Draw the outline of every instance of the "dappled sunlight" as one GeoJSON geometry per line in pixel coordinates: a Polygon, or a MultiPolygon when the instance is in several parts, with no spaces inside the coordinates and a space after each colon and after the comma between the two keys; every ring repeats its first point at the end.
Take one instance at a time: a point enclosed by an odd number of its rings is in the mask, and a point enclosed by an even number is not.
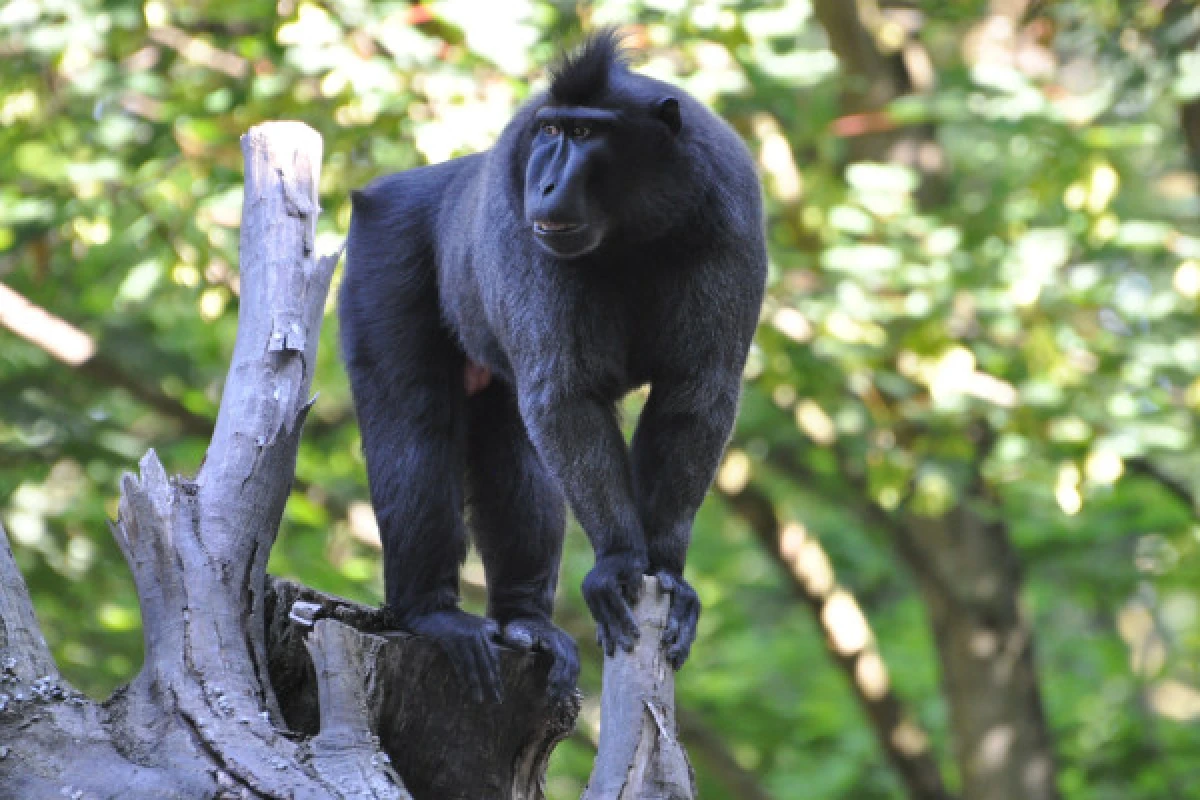
{"type": "Polygon", "coordinates": [[[973,757],[977,761],[979,769],[986,773],[993,773],[1005,768],[1015,737],[1015,732],[1009,725],[997,725],[988,730],[979,741],[977,750],[973,757]]]}
{"type": "Polygon", "coordinates": [[[1061,466],[1059,470],[1055,488],[1055,497],[1061,510],[1068,515],[1078,514],[1083,505],[1083,499],[1079,488],[1081,477],[1078,467],[1073,463],[1068,463],[1061,466]]]}
{"type": "Polygon", "coordinates": [[[863,650],[859,655],[855,664],[855,680],[865,696],[872,700],[877,701],[886,696],[891,687],[885,662],[879,654],[873,650],[863,650]]]}
{"type": "Polygon", "coordinates": [[[3,521],[6,529],[16,542],[41,553],[55,570],[69,577],[80,578],[92,565],[97,552],[91,541],[78,536],[78,528],[65,537],[52,533],[51,527],[58,519],[67,514],[89,488],[87,478],[79,464],[71,460],[61,460],[54,464],[43,482],[24,482],[11,494],[3,521]]]}
{"type": "Polygon", "coordinates": [[[802,312],[794,308],[785,307],[777,310],[770,318],[774,327],[790,339],[798,343],[808,342],[813,337],[813,329],[811,324],[802,312]]]}
{"type": "Polygon", "coordinates": [[[1108,449],[1099,448],[1091,451],[1085,461],[1085,472],[1088,480],[1095,484],[1103,486],[1110,486],[1116,483],[1124,473],[1125,468],[1123,460],[1118,454],[1108,449]]]}
{"type": "Polygon", "coordinates": [[[832,565],[820,543],[810,536],[804,526],[794,522],[786,525],[781,533],[780,540],[780,552],[808,593],[816,597],[825,598],[834,590],[836,584],[832,565]]]}
{"type": "MultiPolygon", "coordinates": [[[[832,652],[841,659],[857,691],[870,703],[886,703],[894,700],[887,666],[877,647],[870,625],[854,595],[838,585],[832,563],[819,541],[809,533],[803,524],[793,521],[784,524],[779,532],[778,549],[781,560],[801,586],[813,607],[832,652]]],[[[892,728],[884,733],[898,751],[913,756],[925,753],[929,747],[928,737],[918,725],[906,718],[900,718],[892,728]]]]}
{"type": "MultiPolygon", "coordinates": [[[[702,797],[775,799],[968,795],[974,766],[1012,798],[1156,800],[1186,795],[1200,743],[1200,419],[1200,55],[1200,18],[1190,3],[891,3],[820,0],[606,0],[578,5],[544,0],[238,4],[0,0],[0,467],[0,512],[65,676],[97,695],[128,679],[140,657],[136,599],[105,521],[116,515],[120,476],[153,446],[173,473],[202,464],[237,327],[242,203],[240,134],[264,119],[304,119],[325,137],[316,253],[337,251],[351,222],[350,192],[384,175],[488,149],[522,100],[546,84],[545,65],[585,30],[616,23],[628,32],[635,71],[681,85],[719,113],[743,139],[761,177],[770,278],[759,328],[746,363],[737,425],[694,526],[685,574],[705,606],[692,659],[676,678],[702,797]],[[963,689],[944,680],[958,659],[979,682],[963,689]],[[944,631],[970,623],[951,649],[944,631]],[[965,715],[982,718],[962,740],[965,715]]],[[[271,572],[373,603],[382,599],[380,539],[339,343],[337,273],[312,373],[319,398],[306,424],[271,572]]],[[[585,664],[579,732],[559,749],[546,784],[549,798],[580,796],[600,729],[595,658],[585,664]]],[[[567,537],[555,612],[574,624],[588,617],[578,588],[595,555],[575,526],[567,537]]],[[[486,574],[475,552],[462,570],[464,596],[478,609],[486,574]]],[[[645,389],[619,405],[626,445],[646,400],[645,389]]]]}
{"type": "Polygon", "coordinates": [[[1149,701],[1155,712],[1164,717],[1182,722],[1189,722],[1200,718],[1200,689],[1174,680],[1165,680],[1152,685],[1149,690],[1149,701]]]}
{"type": "Polygon", "coordinates": [[[78,366],[92,358],[96,351],[96,346],[92,337],[59,317],[34,304],[5,285],[0,284],[0,324],[12,332],[28,340],[62,362],[71,366],[78,366]]]}
{"type": "Polygon", "coordinates": [[[922,730],[909,721],[903,721],[890,731],[889,737],[893,745],[903,753],[913,756],[928,752],[930,744],[928,738],[922,730]]]}
{"type": "Polygon", "coordinates": [[[797,426],[814,441],[819,444],[828,446],[836,440],[837,434],[833,420],[816,402],[810,399],[805,399],[797,403],[794,416],[797,426]]]}
{"type": "Polygon", "coordinates": [[[1182,296],[1193,300],[1200,296],[1200,262],[1193,259],[1189,259],[1180,263],[1173,276],[1173,286],[1182,296]]]}
{"type": "Polygon", "coordinates": [[[826,600],[821,612],[821,619],[832,640],[835,651],[844,656],[856,655],[871,642],[871,634],[866,620],[853,596],[841,589],[835,589],[826,600]]]}
{"type": "Polygon", "coordinates": [[[1167,658],[1167,649],[1158,627],[1149,609],[1140,604],[1132,603],[1120,610],[1117,615],[1117,630],[1129,648],[1129,667],[1136,674],[1147,678],[1157,676],[1164,666],[1167,658]]]}
{"type": "Polygon", "coordinates": [[[974,354],[963,347],[951,347],[926,369],[924,376],[935,404],[953,405],[960,395],[972,396],[1009,409],[1016,405],[1018,397],[1017,390],[1007,382],[977,370],[974,354]]]}
{"type": "Polygon", "coordinates": [[[382,546],[378,527],[373,509],[369,502],[359,501],[353,501],[347,508],[347,520],[351,535],[361,543],[373,549],[379,550],[382,546]]]}
{"type": "Polygon", "coordinates": [[[716,483],[721,490],[731,494],[736,494],[742,491],[750,481],[752,465],[748,455],[743,451],[736,449],[730,449],[726,454],[716,476],[716,483]]]}
{"type": "Polygon", "coordinates": [[[759,162],[773,182],[776,193],[783,202],[792,203],[799,199],[802,189],[802,180],[798,171],[791,148],[776,119],[768,114],[760,114],[754,119],[755,133],[760,142],[759,162]]]}

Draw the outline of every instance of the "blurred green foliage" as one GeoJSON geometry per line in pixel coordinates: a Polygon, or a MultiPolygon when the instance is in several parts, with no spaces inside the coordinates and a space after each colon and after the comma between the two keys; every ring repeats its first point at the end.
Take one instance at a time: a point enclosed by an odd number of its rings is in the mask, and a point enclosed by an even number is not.
{"type": "MultiPolygon", "coordinates": [[[[1043,688],[1068,799],[1200,797],[1195,754],[1200,748],[1200,521],[1162,476],[1193,492],[1200,385],[1200,202],[1179,122],[1179,106],[1200,96],[1194,4],[1072,0],[1040,6],[1018,33],[1013,59],[972,57],[969,47],[989,11],[987,3],[901,3],[933,81],[889,108],[887,126],[934,125],[939,197],[921,198],[922,175],[900,163],[853,162],[836,61],[806,0],[616,0],[579,6],[537,0],[410,2],[261,0],[9,0],[0,7],[0,286],[0,427],[0,510],[56,656],[75,685],[101,697],[136,671],[141,657],[137,597],[105,524],[114,514],[120,474],[153,446],[171,471],[193,471],[202,459],[236,327],[242,132],[267,118],[303,119],[325,136],[320,251],[336,249],[349,221],[348,191],[378,175],[486,148],[552,58],[587,26],[626,24],[646,72],[678,82],[720,111],[743,133],[763,168],[772,256],[771,291],[749,369],[741,422],[731,451],[746,478],[769,488],[782,513],[817,534],[872,621],[895,688],[932,734],[950,775],[945,715],[925,613],[882,531],[865,528],[856,509],[868,503],[937,515],[954,504],[976,471],[968,432],[983,424],[996,443],[982,469],[1023,556],[1043,688]],[[773,468],[770,453],[790,447],[824,483],[811,486],[773,468]],[[861,465],[867,496],[840,481],[832,451],[861,465]],[[22,304],[27,300],[84,333],[73,338],[22,304]]],[[[679,677],[680,703],[725,742],[734,760],[777,798],[888,798],[902,795],[841,673],[832,667],[812,618],[751,532],[714,497],[698,518],[689,572],[707,607],[691,662],[679,677]]],[[[359,600],[377,603],[381,587],[362,459],[329,313],[315,383],[321,397],[310,418],[272,570],[359,600]]],[[[564,565],[560,614],[575,630],[589,630],[578,586],[592,559],[582,536],[573,531],[564,565]]],[[[578,796],[592,761],[587,734],[560,746],[547,788],[554,799],[578,796]]],[[[733,797],[715,762],[695,751],[702,797],[733,797]]],[[[597,697],[598,655],[585,636],[585,693],[597,697]]],[[[587,710],[581,729],[594,735],[596,713],[587,710]]]]}

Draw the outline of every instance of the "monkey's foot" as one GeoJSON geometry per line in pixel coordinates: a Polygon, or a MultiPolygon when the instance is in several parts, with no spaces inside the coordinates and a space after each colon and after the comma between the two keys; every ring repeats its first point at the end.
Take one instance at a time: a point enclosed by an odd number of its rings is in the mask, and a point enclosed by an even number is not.
{"type": "Polygon", "coordinates": [[[671,604],[662,642],[668,661],[675,670],[680,669],[687,658],[695,638],[701,606],[697,593],[680,575],[665,571],[657,571],[655,575],[663,592],[671,593],[671,604]]]}
{"type": "Polygon", "coordinates": [[[631,653],[640,634],[632,609],[639,596],[646,565],[645,557],[634,553],[618,553],[598,557],[594,566],[583,581],[582,590],[586,602],[597,625],[597,642],[607,656],[613,656],[617,647],[631,653]]]}
{"type": "Polygon", "coordinates": [[[479,704],[486,700],[497,703],[502,700],[502,684],[499,670],[496,640],[499,634],[499,625],[491,620],[453,608],[404,617],[403,627],[413,633],[436,641],[449,659],[458,677],[465,685],[474,701],[479,704]]]}
{"type": "Polygon", "coordinates": [[[577,645],[571,636],[545,617],[538,615],[511,618],[505,622],[501,636],[503,642],[517,649],[542,651],[550,655],[553,661],[549,674],[547,688],[553,697],[565,697],[575,690],[580,667],[577,645]]]}

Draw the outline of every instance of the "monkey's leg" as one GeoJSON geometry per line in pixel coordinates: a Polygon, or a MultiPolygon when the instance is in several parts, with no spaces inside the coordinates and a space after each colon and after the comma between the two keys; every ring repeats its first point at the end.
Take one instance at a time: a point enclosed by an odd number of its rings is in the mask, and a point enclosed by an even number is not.
{"type": "Polygon", "coordinates": [[[487,581],[489,615],[502,626],[504,640],[515,647],[540,649],[552,655],[553,663],[549,676],[549,691],[561,696],[574,690],[579,670],[578,650],[572,638],[551,621],[565,529],[565,499],[530,443],[511,388],[495,381],[469,400],[468,481],[472,531],[484,562],[487,581]]]}
{"type": "Polygon", "coordinates": [[[371,356],[348,359],[366,458],[372,501],[379,524],[384,553],[384,574],[388,609],[401,627],[439,642],[475,700],[499,699],[500,683],[494,639],[499,630],[494,622],[462,611],[458,606],[458,573],[467,548],[463,518],[466,441],[466,401],[463,381],[464,357],[438,323],[435,304],[430,312],[404,314],[396,324],[403,328],[389,342],[361,343],[358,354],[371,346],[371,356]]]}
{"type": "Polygon", "coordinates": [[[646,536],[650,573],[657,576],[663,589],[672,593],[671,609],[663,641],[670,663],[677,669],[685,662],[695,637],[700,608],[698,596],[682,576],[694,517],[713,479],[735,419],[739,389],[737,376],[722,381],[709,378],[654,387],[640,418],[632,445],[632,460],[640,512],[646,536]]]}

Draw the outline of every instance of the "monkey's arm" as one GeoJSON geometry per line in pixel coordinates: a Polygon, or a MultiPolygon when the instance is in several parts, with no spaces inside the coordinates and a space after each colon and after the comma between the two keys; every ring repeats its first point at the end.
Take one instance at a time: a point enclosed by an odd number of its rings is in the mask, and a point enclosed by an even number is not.
{"type": "Polygon", "coordinates": [[[633,443],[633,465],[640,512],[647,541],[649,570],[672,595],[671,611],[663,642],[672,665],[678,670],[687,657],[695,636],[700,607],[698,596],[682,576],[695,515],[711,483],[735,421],[741,373],[727,370],[705,375],[697,375],[656,383],[641,415],[633,443]]]}
{"type": "Polygon", "coordinates": [[[583,583],[583,594],[598,625],[597,640],[609,655],[616,645],[631,651],[639,631],[630,607],[636,600],[648,562],[642,524],[635,504],[632,475],[624,443],[611,407],[593,397],[562,390],[571,383],[560,379],[545,385],[528,385],[519,390],[521,413],[539,455],[558,480],[576,516],[591,541],[597,560],[583,583]]]}

